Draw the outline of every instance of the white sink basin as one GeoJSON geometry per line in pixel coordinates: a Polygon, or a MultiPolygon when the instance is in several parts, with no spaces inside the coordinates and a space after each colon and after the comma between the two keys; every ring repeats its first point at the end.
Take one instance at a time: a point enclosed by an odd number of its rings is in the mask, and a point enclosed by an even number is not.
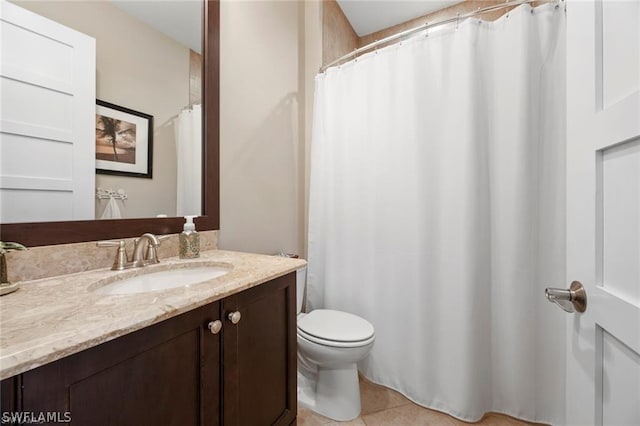
{"type": "Polygon", "coordinates": [[[117,278],[111,282],[107,283],[103,280],[91,286],[89,290],[103,295],[132,294],[164,290],[181,287],[187,287],[193,284],[201,283],[227,274],[231,269],[230,267],[220,266],[195,266],[190,268],[182,268],[170,269],[154,272],[146,273],[119,280],[117,278]]]}

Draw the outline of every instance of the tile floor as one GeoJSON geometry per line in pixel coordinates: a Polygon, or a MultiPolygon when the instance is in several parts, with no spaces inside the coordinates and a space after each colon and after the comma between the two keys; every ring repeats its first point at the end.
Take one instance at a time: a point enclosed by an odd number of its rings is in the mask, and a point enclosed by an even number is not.
{"type": "MultiPolygon", "coordinates": [[[[454,426],[471,425],[440,412],[427,409],[415,404],[396,391],[374,384],[362,378],[360,384],[362,409],[360,417],[349,422],[336,422],[304,408],[298,408],[297,425],[302,426],[326,426],[331,425],[358,426],[421,426],[425,425],[442,426],[454,426]]],[[[525,422],[500,414],[491,413],[486,415],[481,421],[472,425],[493,426],[524,426],[533,424],[525,422]]]]}

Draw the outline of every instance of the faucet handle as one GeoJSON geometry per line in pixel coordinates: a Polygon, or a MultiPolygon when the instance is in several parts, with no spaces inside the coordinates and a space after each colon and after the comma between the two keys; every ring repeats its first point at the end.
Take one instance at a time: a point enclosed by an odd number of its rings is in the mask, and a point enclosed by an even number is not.
{"type": "MultiPolygon", "coordinates": [[[[157,246],[151,245],[153,244],[148,244],[147,249],[145,260],[145,264],[156,264],[160,262],[157,256],[157,246]]],[[[157,236],[158,246],[163,241],[171,237],[172,235],[157,236]]]]}
{"type": "Polygon", "coordinates": [[[124,240],[106,240],[102,241],[98,241],[95,246],[102,247],[122,246],[126,243],[125,242],[124,240]]]}
{"type": "Polygon", "coordinates": [[[100,241],[95,244],[99,247],[111,247],[116,246],[118,247],[115,259],[111,269],[114,270],[123,270],[127,268],[128,258],[126,251],[126,244],[124,240],[115,241],[113,240],[109,240],[105,241],[100,241]]]}

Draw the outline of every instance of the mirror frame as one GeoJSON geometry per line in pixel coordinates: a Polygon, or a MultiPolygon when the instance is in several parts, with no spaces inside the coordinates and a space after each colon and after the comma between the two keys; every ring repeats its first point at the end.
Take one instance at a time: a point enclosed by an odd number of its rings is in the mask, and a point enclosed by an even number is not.
{"type": "MultiPolygon", "coordinates": [[[[219,169],[219,91],[220,9],[219,0],[205,0],[203,18],[203,94],[204,98],[203,115],[203,183],[202,191],[203,207],[202,216],[196,219],[196,230],[219,230],[219,169]]],[[[184,219],[179,216],[169,218],[151,218],[69,221],[22,223],[0,224],[0,240],[20,242],[28,247],[135,237],[147,232],[158,234],[174,234],[182,231],[184,219]]]]}

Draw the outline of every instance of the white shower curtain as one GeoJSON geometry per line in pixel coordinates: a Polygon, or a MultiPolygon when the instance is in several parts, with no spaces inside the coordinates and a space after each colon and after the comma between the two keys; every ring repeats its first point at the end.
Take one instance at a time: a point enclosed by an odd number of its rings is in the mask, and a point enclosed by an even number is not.
{"type": "Polygon", "coordinates": [[[201,205],[202,195],[202,110],[201,105],[196,104],[191,108],[181,111],[176,120],[175,128],[177,155],[177,216],[192,215],[202,215],[202,209],[201,205]]]}
{"type": "Polygon", "coordinates": [[[311,161],[308,262],[309,305],[351,311],[369,320],[376,328],[376,341],[370,356],[359,366],[365,377],[398,390],[416,402],[469,421],[479,420],[486,411],[502,412],[533,421],[558,422],[564,396],[564,315],[544,300],[543,287],[564,281],[564,13],[550,4],[533,9],[523,5],[493,23],[471,20],[369,54],[317,77],[311,161]]]}

